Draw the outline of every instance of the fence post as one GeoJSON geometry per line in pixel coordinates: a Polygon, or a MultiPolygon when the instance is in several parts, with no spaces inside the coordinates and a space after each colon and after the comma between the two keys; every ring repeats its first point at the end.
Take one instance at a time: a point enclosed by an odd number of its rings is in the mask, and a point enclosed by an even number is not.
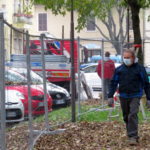
{"type": "Polygon", "coordinates": [[[102,70],[101,74],[102,78],[102,106],[104,106],[104,40],[102,39],[101,43],[102,41],[102,51],[101,52],[102,58],[101,63],[102,61],[101,66],[102,70]]]}
{"type": "Polygon", "coordinates": [[[28,109],[29,125],[29,150],[32,150],[33,142],[33,127],[32,123],[33,121],[32,112],[32,108],[31,93],[31,77],[30,73],[31,69],[30,52],[29,43],[30,38],[29,37],[28,30],[26,33],[26,43],[27,55],[26,60],[27,58],[26,62],[27,60],[27,75],[28,83],[27,81],[28,89],[28,109]]]}
{"type": "Polygon", "coordinates": [[[1,138],[0,136],[0,146],[1,146],[0,148],[1,150],[5,150],[6,148],[5,130],[6,126],[6,117],[5,102],[5,56],[4,41],[4,22],[3,15],[4,14],[0,13],[0,71],[1,69],[0,74],[0,119],[1,123],[0,134],[1,138]]]}
{"type": "Polygon", "coordinates": [[[70,31],[71,29],[70,34],[70,38],[71,44],[70,42],[71,54],[71,100],[72,116],[72,122],[76,122],[76,110],[75,95],[75,74],[74,59],[74,2],[75,1],[71,0],[71,14],[70,18],[71,16],[70,31]]]}
{"type": "Polygon", "coordinates": [[[80,67],[80,37],[77,38],[78,46],[78,78],[77,82],[78,80],[77,84],[78,82],[77,86],[78,84],[77,88],[78,86],[77,92],[78,90],[78,117],[80,117],[81,107],[80,100],[81,102],[81,80],[80,67]]]}
{"type": "Polygon", "coordinates": [[[44,89],[43,87],[44,91],[44,102],[45,116],[45,126],[47,130],[49,128],[48,121],[48,107],[47,98],[47,94],[46,79],[45,68],[45,64],[44,49],[44,39],[43,41],[44,36],[43,33],[40,37],[41,46],[41,50],[42,64],[42,69],[43,79],[43,83],[44,89]]]}

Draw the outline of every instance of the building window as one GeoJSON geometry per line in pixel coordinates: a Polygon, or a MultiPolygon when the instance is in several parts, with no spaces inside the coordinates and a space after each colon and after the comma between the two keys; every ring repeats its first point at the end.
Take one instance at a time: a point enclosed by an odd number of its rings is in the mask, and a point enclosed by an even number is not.
{"type": "Polygon", "coordinates": [[[21,54],[23,50],[23,46],[22,39],[15,37],[14,40],[14,53],[19,54],[21,54]]]}
{"type": "Polygon", "coordinates": [[[45,13],[39,13],[38,16],[38,27],[39,31],[47,31],[47,14],[45,13]]]}
{"type": "Polygon", "coordinates": [[[87,27],[86,25],[87,31],[95,31],[95,17],[92,17],[88,19],[87,22],[87,27]]]}

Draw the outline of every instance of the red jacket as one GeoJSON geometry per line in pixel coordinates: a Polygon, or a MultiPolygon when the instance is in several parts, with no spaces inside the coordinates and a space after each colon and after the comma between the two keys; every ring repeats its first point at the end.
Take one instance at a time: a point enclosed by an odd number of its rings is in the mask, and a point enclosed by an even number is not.
{"type": "MultiPolygon", "coordinates": [[[[111,79],[114,73],[115,67],[114,62],[111,60],[107,60],[109,61],[104,61],[104,79],[111,79]]],[[[101,59],[98,63],[97,70],[97,72],[100,78],[102,78],[102,62],[101,59]]]]}

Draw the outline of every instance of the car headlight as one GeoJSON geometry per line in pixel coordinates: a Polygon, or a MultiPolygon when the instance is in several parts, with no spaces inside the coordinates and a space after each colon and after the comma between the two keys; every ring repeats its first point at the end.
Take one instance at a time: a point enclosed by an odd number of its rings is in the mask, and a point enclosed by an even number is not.
{"type": "Polygon", "coordinates": [[[24,95],[20,92],[16,90],[8,90],[4,91],[6,92],[6,98],[8,98],[10,102],[11,99],[19,99],[17,98],[21,99],[25,99],[24,95]]]}
{"type": "Polygon", "coordinates": [[[23,94],[23,93],[20,92],[16,90],[5,90],[5,102],[6,106],[7,106],[11,104],[20,105],[21,104],[21,100],[24,99],[25,99],[25,98],[23,94]]]}
{"type": "Polygon", "coordinates": [[[21,93],[17,91],[16,92],[16,96],[17,96],[21,99],[25,99],[24,95],[21,93]]]}
{"type": "Polygon", "coordinates": [[[70,98],[70,96],[69,92],[65,89],[64,88],[64,92],[68,98],[69,96],[70,98]]]}

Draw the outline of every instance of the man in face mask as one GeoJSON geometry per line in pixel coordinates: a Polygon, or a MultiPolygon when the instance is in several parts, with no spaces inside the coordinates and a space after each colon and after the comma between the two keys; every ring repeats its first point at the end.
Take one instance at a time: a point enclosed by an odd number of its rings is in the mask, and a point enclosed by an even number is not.
{"type": "Polygon", "coordinates": [[[127,66],[131,66],[135,61],[135,57],[134,52],[133,54],[131,50],[131,53],[127,51],[124,51],[123,56],[123,63],[127,66]]]}
{"type": "Polygon", "coordinates": [[[108,105],[112,107],[113,101],[113,96],[117,88],[119,89],[120,101],[121,106],[123,115],[123,118],[126,125],[127,134],[129,143],[130,145],[134,145],[138,143],[138,137],[139,139],[138,132],[138,114],[140,102],[140,100],[143,94],[143,90],[144,88],[147,99],[147,105],[150,106],[150,86],[147,74],[145,69],[142,65],[138,64],[135,60],[135,56],[134,52],[129,49],[130,50],[125,50],[123,53],[123,64],[117,68],[116,67],[114,75],[111,81],[108,97],[108,105]]]}

